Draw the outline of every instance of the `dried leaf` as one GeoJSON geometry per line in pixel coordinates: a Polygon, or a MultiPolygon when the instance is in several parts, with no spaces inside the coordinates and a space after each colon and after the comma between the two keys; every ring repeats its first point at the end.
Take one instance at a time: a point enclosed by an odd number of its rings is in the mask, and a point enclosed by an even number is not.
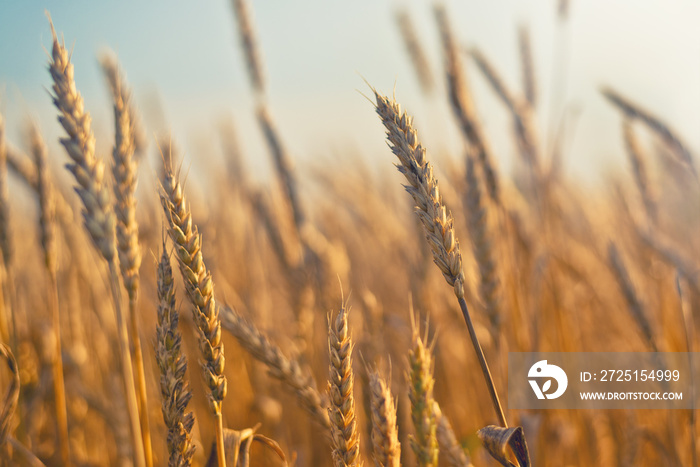
{"type": "Polygon", "coordinates": [[[478,435],[484,446],[493,458],[506,467],[530,467],[530,456],[522,427],[516,427],[506,428],[490,425],[478,430],[478,435]],[[510,459],[514,456],[518,464],[514,464],[510,459]],[[513,455],[509,456],[509,452],[508,447],[513,455]]]}
{"type": "MultiPolygon", "coordinates": [[[[248,467],[250,462],[250,450],[253,442],[257,441],[268,447],[279,456],[282,461],[284,466],[288,465],[285,455],[277,442],[256,432],[260,425],[260,423],[252,428],[241,430],[224,429],[224,446],[227,466],[232,467],[248,467]]],[[[210,457],[205,467],[216,467],[217,463],[216,447],[213,443],[210,457]]]]}

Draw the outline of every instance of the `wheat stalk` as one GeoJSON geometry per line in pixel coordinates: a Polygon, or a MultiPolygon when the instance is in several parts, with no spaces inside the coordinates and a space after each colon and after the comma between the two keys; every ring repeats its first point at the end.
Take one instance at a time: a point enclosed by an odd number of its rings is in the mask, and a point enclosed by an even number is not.
{"type": "Polygon", "coordinates": [[[169,255],[165,252],[165,242],[163,242],[163,251],[157,267],[158,300],[156,338],[156,360],[161,374],[160,383],[163,419],[168,430],[167,441],[170,466],[190,466],[195,448],[192,442],[191,431],[195,420],[192,412],[184,413],[192,396],[186,376],[187,368],[187,359],[181,350],[182,340],[181,334],[178,330],[179,313],[176,307],[174,281],[169,255]]]}
{"type": "Polygon", "coordinates": [[[85,112],[82,96],[76,89],[73,74],[73,67],[64,44],[59,42],[49,15],[53,44],[49,69],[53,81],[53,103],[60,112],[59,121],[68,135],[60,140],[72,162],[67,167],[78,183],[76,190],[83,204],[84,225],[98,251],[108,263],[111,278],[110,283],[115,307],[119,345],[120,358],[134,448],[135,463],[139,466],[146,465],[142,444],[142,437],[130,355],[126,320],[122,312],[116,258],[115,226],[116,220],[111,208],[109,192],[103,182],[104,171],[102,162],[95,157],[95,140],[91,129],[89,113],[85,112]]]}
{"type": "Polygon", "coordinates": [[[17,352],[16,339],[16,317],[12,305],[11,295],[12,291],[11,278],[10,274],[11,270],[10,265],[12,258],[12,249],[10,244],[9,229],[9,193],[7,183],[7,144],[5,134],[5,125],[4,118],[0,112],[0,253],[2,256],[2,262],[0,272],[2,279],[2,300],[0,304],[0,337],[6,342],[12,342],[13,349],[17,352]]]}
{"type": "Polygon", "coordinates": [[[355,402],[353,394],[354,384],[354,373],[352,367],[352,353],[354,345],[349,334],[348,323],[348,313],[344,304],[335,318],[329,317],[329,329],[328,340],[330,361],[328,390],[330,395],[329,417],[331,422],[331,432],[334,463],[336,467],[356,466],[361,465],[359,457],[360,451],[360,442],[355,413],[355,402]]]}
{"type": "Polygon", "coordinates": [[[52,360],[55,406],[59,448],[63,465],[70,465],[70,457],[68,423],[62,353],[60,317],[57,278],[57,267],[55,233],[55,211],[54,198],[47,163],[47,149],[42,137],[35,123],[31,123],[29,129],[29,135],[31,150],[35,162],[37,179],[37,191],[39,202],[39,212],[40,242],[42,246],[50,288],[49,292],[53,331],[55,335],[55,353],[52,360]]]}
{"type": "Polygon", "coordinates": [[[12,261],[12,248],[9,230],[9,189],[7,183],[7,145],[5,133],[5,122],[1,113],[0,116],[0,250],[6,268],[9,268],[12,261]]]}
{"type": "Polygon", "coordinates": [[[371,434],[375,467],[399,467],[401,454],[398,434],[395,402],[388,385],[377,371],[369,371],[369,385],[372,429],[371,434]]]}
{"type": "Polygon", "coordinates": [[[192,305],[193,318],[199,331],[199,339],[200,349],[203,359],[200,363],[205,383],[209,390],[208,397],[210,408],[216,420],[217,454],[219,467],[225,467],[226,463],[223,441],[223,425],[221,407],[227,391],[227,382],[224,372],[225,361],[223,344],[221,340],[221,324],[218,307],[215,300],[213,282],[204,262],[201,249],[201,237],[196,226],[192,222],[190,210],[177,174],[173,173],[172,162],[168,156],[165,162],[165,173],[161,185],[160,199],[169,225],[169,235],[175,246],[176,257],[189,299],[192,305]]]}
{"type": "Polygon", "coordinates": [[[518,27],[518,39],[520,56],[521,62],[522,78],[525,97],[531,108],[535,108],[537,97],[537,89],[532,51],[529,28],[525,26],[518,27]]]}

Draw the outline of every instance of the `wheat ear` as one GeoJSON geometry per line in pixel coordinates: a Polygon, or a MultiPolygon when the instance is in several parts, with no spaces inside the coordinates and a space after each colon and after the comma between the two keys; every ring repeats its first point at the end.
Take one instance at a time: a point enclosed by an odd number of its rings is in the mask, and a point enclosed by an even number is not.
{"type": "Polygon", "coordinates": [[[178,264],[192,308],[194,321],[199,331],[199,339],[200,351],[203,358],[200,362],[205,383],[209,390],[208,396],[210,408],[216,419],[217,454],[219,467],[226,467],[225,459],[222,415],[221,406],[227,391],[227,382],[224,372],[225,361],[223,344],[221,340],[221,323],[218,309],[214,296],[214,288],[212,278],[204,262],[201,249],[201,237],[196,226],[192,222],[191,213],[179,180],[179,174],[173,173],[172,162],[168,155],[165,162],[165,172],[161,187],[160,199],[169,225],[169,235],[174,244],[178,264]]]}
{"type": "Polygon", "coordinates": [[[639,119],[659,136],[682,162],[687,165],[697,180],[698,175],[692,154],[688,147],[672,129],[649,111],[634,103],[611,88],[604,88],[600,91],[608,100],[616,106],[630,119],[639,119]]]}
{"type": "Polygon", "coordinates": [[[491,86],[512,114],[517,140],[521,155],[537,177],[541,174],[541,167],[535,119],[533,110],[527,99],[522,98],[511,92],[493,65],[480,50],[474,48],[469,51],[470,55],[491,86]]]}
{"type": "Polygon", "coordinates": [[[658,213],[651,184],[648,175],[645,155],[644,155],[640,144],[637,138],[631,121],[628,117],[623,120],[623,134],[627,151],[636,185],[640,193],[646,214],[652,224],[657,224],[658,218],[658,213]]]}
{"type": "Polygon", "coordinates": [[[117,248],[122,279],[129,298],[129,331],[132,344],[142,436],[147,467],[153,466],[145,371],[138,322],[137,309],[139,282],[139,270],[141,262],[141,252],[138,240],[138,224],[136,220],[136,204],[135,193],[137,185],[137,165],[135,159],[135,144],[129,91],[123,81],[116,61],[108,56],[102,56],[101,63],[112,93],[115,122],[115,144],[112,152],[113,156],[112,172],[114,180],[117,248]]]}
{"type": "Polygon", "coordinates": [[[240,42],[242,47],[246,62],[249,79],[254,90],[260,95],[264,94],[265,90],[265,75],[263,69],[263,64],[254,26],[253,13],[249,0],[232,0],[232,4],[237,22],[240,42]]]}
{"type": "Polygon", "coordinates": [[[115,224],[116,220],[111,208],[109,192],[103,182],[104,171],[102,162],[95,157],[95,140],[91,129],[89,113],[85,112],[82,96],[76,89],[73,74],[73,67],[64,44],[59,42],[52,22],[49,18],[53,40],[53,45],[49,70],[53,80],[53,101],[60,113],[59,121],[68,135],[60,140],[72,162],[67,167],[78,183],[76,190],[83,204],[84,225],[97,249],[108,263],[111,278],[110,283],[115,307],[121,366],[123,374],[127,404],[134,446],[135,462],[137,466],[145,465],[141,430],[129,348],[127,325],[121,307],[121,297],[116,260],[115,224]]]}
{"type": "Polygon", "coordinates": [[[427,335],[427,326],[425,337],[421,337],[418,324],[413,319],[412,324],[412,346],[408,354],[409,370],[407,377],[409,385],[409,397],[411,404],[411,416],[415,431],[415,435],[410,438],[411,446],[416,456],[418,465],[423,466],[436,467],[438,463],[437,420],[433,408],[433,389],[434,385],[432,351],[433,345],[428,342],[427,335]]]}
{"type": "Polygon", "coordinates": [[[506,419],[487,363],[472,322],[464,296],[464,277],[461,254],[454,230],[453,221],[442,200],[431,164],[427,161],[425,148],[421,145],[416,131],[412,125],[412,118],[406,113],[401,111],[400,106],[395,102],[373,90],[376,98],[376,111],[385,127],[390,148],[399,160],[398,169],[409,182],[404,188],[412,197],[416,205],[415,211],[421,221],[427,240],[431,247],[433,259],[448,283],[453,287],[469,332],[472,344],[479,360],[482,372],[489,391],[494,408],[502,426],[507,427],[506,419]]]}
{"type": "Polygon", "coordinates": [[[537,95],[537,84],[535,75],[534,62],[532,54],[532,49],[529,28],[523,25],[518,28],[518,41],[521,64],[522,79],[525,97],[527,101],[532,108],[536,107],[537,95]]]}
{"type": "Polygon", "coordinates": [[[499,285],[491,243],[487,230],[487,213],[483,205],[480,183],[476,174],[474,158],[468,155],[467,160],[466,180],[467,184],[466,202],[468,211],[469,230],[471,234],[473,253],[479,268],[479,293],[492,328],[492,332],[498,343],[498,338],[500,326],[500,312],[498,300],[498,289],[499,285]]]}
{"type": "Polygon", "coordinates": [[[400,444],[398,438],[396,407],[395,402],[388,385],[377,371],[370,371],[369,376],[369,385],[371,412],[371,420],[372,428],[371,435],[375,467],[400,467],[400,444]]]}
{"type": "Polygon", "coordinates": [[[57,265],[55,236],[55,209],[53,193],[47,163],[47,148],[36,124],[31,123],[29,129],[29,135],[31,150],[35,162],[37,179],[37,192],[39,203],[39,219],[40,241],[44,253],[45,265],[49,281],[50,304],[52,319],[52,325],[55,336],[55,346],[52,364],[56,417],[59,447],[62,461],[64,465],[70,465],[70,456],[65,388],[62,355],[61,333],[57,276],[57,265]]]}
{"type": "Polygon", "coordinates": [[[460,58],[459,49],[450,24],[445,6],[441,3],[435,3],[434,11],[440,34],[442,43],[449,96],[452,108],[461,130],[467,142],[475,148],[486,179],[486,184],[489,196],[493,201],[500,205],[500,183],[491,152],[490,148],[481,128],[472,99],[460,58]]]}
{"type": "Polygon", "coordinates": [[[636,291],[633,283],[617,248],[615,244],[611,242],[608,248],[608,258],[614,272],[615,277],[622,291],[628,306],[630,313],[637,324],[647,345],[652,352],[658,352],[658,348],[654,336],[651,323],[650,323],[645,309],[636,291]]]}
{"type": "Polygon", "coordinates": [[[190,466],[195,448],[190,437],[195,418],[192,412],[184,413],[192,396],[186,376],[187,368],[187,359],[181,350],[182,338],[178,329],[179,313],[176,306],[174,280],[169,256],[166,252],[165,243],[163,241],[163,251],[157,267],[157,290],[158,296],[156,342],[156,358],[160,374],[160,383],[163,419],[168,430],[167,439],[170,466],[190,466]]]}
{"type": "Polygon", "coordinates": [[[424,49],[420,41],[408,9],[405,5],[395,11],[395,20],[397,25],[405,48],[417,77],[422,90],[426,95],[431,94],[435,86],[433,76],[430,70],[430,66],[424,49]]]}
{"type": "Polygon", "coordinates": [[[296,359],[286,357],[279,347],[272,343],[251,323],[245,320],[232,308],[223,306],[221,312],[222,327],[233,335],[242,347],[255,358],[267,366],[271,375],[283,383],[283,385],[296,395],[300,403],[312,416],[315,421],[325,428],[330,428],[330,421],[325,402],[317,389],[309,369],[302,367],[296,359]]]}
{"type": "Polygon", "coordinates": [[[328,390],[330,395],[330,405],[329,409],[334,463],[336,467],[356,466],[361,465],[359,457],[360,451],[360,441],[355,412],[355,402],[353,393],[354,385],[354,373],[352,367],[352,354],[354,345],[349,334],[347,309],[343,305],[335,318],[329,317],[329,330],[328,340],[330,361],[328,390]]]}

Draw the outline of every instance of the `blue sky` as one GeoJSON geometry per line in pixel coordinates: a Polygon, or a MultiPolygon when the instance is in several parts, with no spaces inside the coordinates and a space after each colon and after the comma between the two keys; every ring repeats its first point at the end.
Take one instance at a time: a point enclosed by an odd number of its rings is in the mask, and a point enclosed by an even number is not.
{"type": "MultiPolygon", "coordinates": [[[[126,1],[114,2],[5,0],[0,2],[0,107],[6,115],[9,139],[21,143],[21,125],[27,113],[38,118],[48,140],[54,141],[60,131],[46,89],[50,84],[44,47],[50,47],[50,33],[44,10],[50,10],[57,29],[74,48],[75,79],[93,116],[99,148],[104,155],[111,145],[111,109],[95,56],[107,46],[116,51],[134,91],[150,133],[169,127],[190,162],[200,157],[219,158],[215,131],[220,118],[234,116],[252,169],[264,175],[269,165],[253,115],[253,105],[229,0],[198,2],[179,0],[126,1]]],[[[396,89],[397,98],[414,116],[428,148],[434,152],[449,150],[458,156],[460,146],[442,88],[431,99],[421,95],[391,16],[398,2],[371,0],[347,2],[312,0],[252,0],[267,75],[272,108],[285,139],[300,165],[325,163],[360,152],[366,160],[377,160],[390,168],[391,159],[384,146],[383,133],[370,105],[358,92],[369,92],[362,78],[386,93],[396,89]]],[[[567,103],[580,114],[567,154],[568,174],[592,180],[609,167],[624,164],[618,114],[600,98],[597,88],[607,83],[650,109],[677,128],[693,148],[700,151],[700,4],[694,0],[572,0],[568,30],[567,103]]],[[[553,43],[564,36],[557,29],[554,0],[447,1],[459,39],[466,45],[477,45],[489,56],[511,86],[519,90],[520,79],[516,41],[518,23],[530,25],[542,101],[537,114],[542,128],[549,122],[553,43]]],[[[508,117],[472,65],[468,70],[480,112],[505,170],[514,158],[508,117]]],[[[432,70],[439,79],[440,54],[430,2],[423,0],[406,1],[430,56],[432,70]]]]}

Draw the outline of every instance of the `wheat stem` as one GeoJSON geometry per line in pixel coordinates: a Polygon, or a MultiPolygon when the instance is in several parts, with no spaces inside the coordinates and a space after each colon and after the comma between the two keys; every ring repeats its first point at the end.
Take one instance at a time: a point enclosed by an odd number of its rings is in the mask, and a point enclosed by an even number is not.
{"type": "Polygon", "coordinates": [[[70,458],[67,409],[63,367],[59,302],[57,279],[57,266],[55,238],[55,213],[52,190],[47,165],[47,149],[36,124],[31,124],[29,131],[30,144],[36,168],[37,182],[37,191],[39,202],[39,220],[41,245],[44,252],[44,261],[49,282],[50,306],[53,330],[55,335],[55,352],[52,363],[56,418],[59,448],[63,465],[70,465],[70,458]]]}

